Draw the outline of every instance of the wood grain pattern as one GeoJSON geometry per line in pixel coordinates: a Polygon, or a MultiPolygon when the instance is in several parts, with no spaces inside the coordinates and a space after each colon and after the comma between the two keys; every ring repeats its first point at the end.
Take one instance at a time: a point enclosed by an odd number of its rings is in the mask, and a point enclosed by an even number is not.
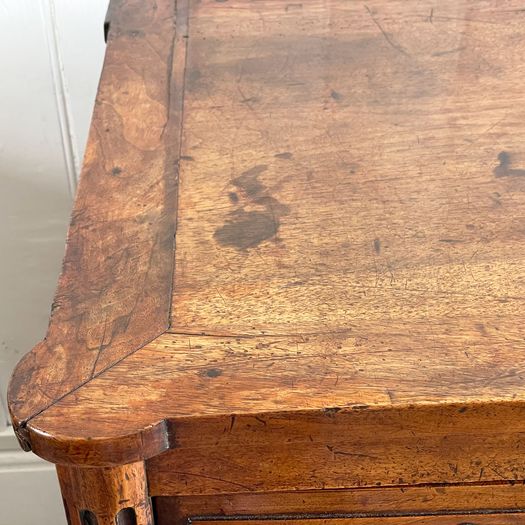
{"type": "Polygon", "coordinates": [[[69,525],[153,525],[153,519],[150,500],[147,492],[144,463],[136,463],[113,468],[98,469],[90,468],[80,468],[58,465],[57,470],[69,525]]]}
{"type": "MultiPolygon", "coordinates": [[[[349,2],[316,0],[300,3],[269,0],[119,1],[112,15],[109,46],[62,275],[47,339],[21,361],[10,387],[10,407],[21,438],[40,456],[61,464],[61,478],[72,481],[75,502],[86,478],[89,499],[98,475],[121,481],[125,464],[140,465],[151,496],[179,497],[167,505],[182,505],[175,519],[189,517],[189,501],[216,510],[227,494],[238,507],[299,509],[293,491],[326,491],[309,506],[316,513],[335,505],[335,490],[356,489],[342,500],[353,513],[366,500],[384,514],[381,524],[523,523],[522,483],[525,478],[525,390],[519,357],[525,348],[524,308],[525,286],[525,170],[524,11],[518,0],[349,2]],[[397,507],[425,514],[404,519],[393,514],[397,507]],[[246,492],[287,496],[263,496],[250,502],[246,492]],[[451,486],[438,496],[436,487],[451,486]]],[[[345,517],[340,524],[377,522],[379,517],[345,517]]],[[[112,484],[99,505],[115,506],[112,484]]]]}
{"type": "MultiPolygon", "coordinates": [[[[523,81],[525,47],[518,43],[525,17],[517,2],[345,2],[310,1],[302,5],[263,0],[251,9],[248,2],[231,0],[224,6],[211,0],[194,5],[191,17],[180,201],[171,330],[177,333],[228,335],[293,335],[361,329],[367,336],[390,325],[409,335],[418,322],[456,327],[448,346],[459,350],[464,327],[515,319],[517,352],[523,348],[522,318],[525,280],[522,221],[525,204],[524,101],[523,81]]],[[[416,333],[411,339],[415,354],[426,347],[416,333]]]]}
{"type": "Polygon", "coordinates": [[[9,390],[9,403],[13,422],[22,441],[28,441],[24,428],[27,421],[50,406],[57,400],[160,334],[167,328],[171,284],[176,195],[178,141],[180,130],[182,88],[176,75],[180,71],[171,63],[182,58],[172,52],[175,38],[173,3],[167,0],[158,2],[118,1],[112,3],[112,28],[79,187],[68,236],[67,249],[46,339],[24,357],[15,371],[9,390]]]}
{"type": "MultiPolygon", "coordinates": [[[[491,347],[473,349],[465,345],[464,352],[446,354],[446,334],[442,344],[423,325],[419,332],[428,344],[427,352],[414,357],[408,335],[397,334],[381,333],[368,337],[366,350],[360,336],[331,336],[303,338],[226,338],[165,335],[110,369],[32,421],[34,451],[53,461],[93,464],[116,463],[151,457],[172,446],[174,459],[194,465],[198,475],[225,468],[220,457],[229,457],[234,468],[229,479],[263,490],[283,489],[288,482],[318,487],[330,479],[340,483],[364,484],[380,482],[392,484],[400,478],[426,482],[439,475],[442,481],[460,481],[484,479],[522,479],[525,474],[521,452],[524,416],[524,391],[508,368],[512,346],[505,341],[506,352],[494,353],[491,347]],[[327,448],[340,438],[354,451],[364,456],[335,455],[327,448]],[[316,476],[310,477],[309,461],[315,450],[308,436],[316,435],[316,456],[322,461],[316,476]],[[258,461],[248,469],[249,461],[262,452],[254,446],[265,446],[273,461],[267,465],[258,461]],[[271,469],[286,460],[289,470],[271,469]],[[427,453],[428,469],[418,468],[427,453]],[[386,339],[392,344],[388,350],[380,348],[386,339]],[[451,465],[464,464],[454,475],[451,465]],[[240,449],[244,450],[243,457],[234,459],[240,449]],[[480,458],[487,469],[474,462],[480,458]],[[226,448],[215,448],[217,440],[226,448]],[[457,437],[447,443],[446,435],[457,437]],[[209,451],[216,461],[206,458],[209,451]],[[186,446],[194,452],[181,452],[186,446]],[[49,435],[55,438],[50,448],[49,435]],[[62,425],[66,416],[70,424],[62,425]]],[[[206,490],[208,482],[198,477],[171,481],[186,490],[206,490]]]]}
{"type": "Polygon", "coordinates": [[[311,517],[329,514],[333,516],[364,514],[383,515],[396,512],[404,515],[427,513],[431,514],[446,510],[450,513],[467,513],[482,509],[487,512],[517,512],[525,507],[525,492],[522,484],[495,484],[441,485],[410,487],[380,487],[343,490],[330,490],[257,493],[246,493],[194,496],[155,496],[155,489],[152,490],[155,512],[161,523],[169,518],[182,521],[205,515],[227,518],[235,518],[258,515],[264,517],[307,515],[311,517]]]}
{"type": "MultiPolygon", "coordinates": [[[[313,519],[303,520],[299,519],[277,520],[235,520],[240,525],[355,525],[522,525],[524,522],[524,516],[520,513],[515,514],[508,514],[466,515],[409,516],[395,517],[370,517],[313,519]]],[[[198,520],[201,525],[216,525],[216,521],[198,520]]]]}

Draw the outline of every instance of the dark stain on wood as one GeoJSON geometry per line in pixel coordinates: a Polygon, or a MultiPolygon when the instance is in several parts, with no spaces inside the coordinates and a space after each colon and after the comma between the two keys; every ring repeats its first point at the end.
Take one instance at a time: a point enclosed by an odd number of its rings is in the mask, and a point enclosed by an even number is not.
{"type": "Polygon", "coordinates": [[[525,169],[510,168],[511,164],[511,155],[505,151],[501,151],[498,156],[499,165],[493,170],[495,177],[520,176],[525,177],[525,169]]]}
{"type": "Polygon", "coordinates": [[[211,368],[207,370],[205,375],[208,377],[213,378],[220,377],[218,376],[222,375],[222,370],[221,370],[217,368],[211,368]]]}
{"type": "Polygon", "coordinates": [[[247,196],[252,197],[262,192],[265,188],[263,184],[259,182],[258,176],[267,170],[267,165],[257,165],[243,173],[232,181],[232,184],[239,188],[241,190],[245,192],[247,196]]]}
{"type": "Polygon", "coordinates": [[[255,247],[261,243],[274,237],[279,229],[281,217],[289,213],[289,207],[270,195],[265,185],[259,180],[259,176],[269,168],[265,165],[257,165],[245,171],[239,176],[233,179],[231,183],[237,188],[238,192],[229,192],[228,197],[231,203],[238,205],[237,209],[229,213],[226,223],[215,231],[214,237],[220,245],[235,248],[242,251],[255,247]],[[263,209],[245,209],[249,207],[261,208],[263,209]]]}
{"type": "Polygon", "coordinates": [[[293,154],[290,152],[283,152],[281,153],[275,154],[274,157],[277,158],[282,159],[289,160],[293,158],[293,154]]]}
{"type": "Polygon", "coordinates": [[[228,195],[229,200],[234,204],[236,204],[239,202],[239,198],[237,194],[238,193],[233,192],[229,192],[228,195]]]}
{"type": "Polygon", "coordinates": [[[330,96],[333,100],[338,101],[339,101],[342,99],[342,95],[336,91],[335,90],[331,90],[330,96]]]}
{"type": "Polygon", "coordinates": [[[214,236],[220,245],[234,247],[240,250],[244,250],[255,247],[262,242],[271,238],[278,232],[279,224],[268,212],[252,211],[246,211],[242,209],[234,211],[231,215],[231,220],[216,231],[214,236]]]}

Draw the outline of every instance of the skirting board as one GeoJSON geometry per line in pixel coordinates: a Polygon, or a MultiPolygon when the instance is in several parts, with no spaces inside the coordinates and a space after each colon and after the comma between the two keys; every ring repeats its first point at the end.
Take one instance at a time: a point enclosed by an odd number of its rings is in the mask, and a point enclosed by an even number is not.
{"type": "Polygon", "coordinates": [[[65,515],[61,503],[61,498],[54,466],[42,460],[31,453],[26,453],[19,449],[12,430],[8,428],[7,430],[0,432],[0,525],[66,525],[65,515]]]}

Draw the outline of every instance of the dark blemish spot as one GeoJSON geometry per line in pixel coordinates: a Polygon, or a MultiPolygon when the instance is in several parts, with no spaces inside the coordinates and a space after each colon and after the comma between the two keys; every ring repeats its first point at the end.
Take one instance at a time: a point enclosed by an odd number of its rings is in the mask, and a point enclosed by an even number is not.
{"type": "Polygon", "coordinates": [[[281,203],[274,198],[266,195],[253,200],[254,203],[265,207],[271,212],[271,214],[275,216],[286,215],[289,213],[290,209],[288,205],[281,203]]]}
{"type": "Polygon", "coordinates": [[[475,229],[475,225],[473,224],[466,224],[466,228],[469,230],[473,230],[475,229]]]}
{"type": "Polygon", "coordinates": [[[498,159],[500,164],[495,168],[494,168],[493,172],[496,177],[517,176],[525,176],[525,169],[510,169],[511,157],[509,153],[505,151],[503,151],[498,154],[498,159]]]}
{"type": "Polygon", "coordinates": [[[465,241],[458,239],[451,239],[445,238],[447,239],[439,239],[439,242],[451,244],[457,244],[462,243],[465,241]]]}
{"type": "Polygon", "coordinates": [[[510,156],[508,152],[503,151],[498,154],[498,159],[500,164],[494,170],[494,175],[497,177],[508,176],[508,170],[510,163],[510,156]]]}
{"type": "Polygon", "coordinates": [[[214,368],[210,369],[208,369],[205,374],[206,376],[211,378],[215,378],[221,375],[222,375],[222,370],[214,368]]]}
{"type": "Polygon", "coordinates": [[[493,203],[494,207],[501,207],[502,205],[500,198],[501,196],[502,195],[497,192],[492,193],[494,194],[489,195],[489,197],[493,203]]]}
{"type": "Polygon", "coordinates": [[[281,159],[285,159],[288,160],[292,158],[293,156],[293,154],[289,152],[282,152],[284,153],[279,153],[274,155],[274,157],[281,159]]]}
{"type": "Polygon", "coordinates": [[[334,90],[331,90],[330,96],[333,100],[338,101],[339,101],[342,99],[342,95],[334,90]]]}
{"type": "Polygon", "coordinates": [[[258,165],[244,172],[238,177],[232,180],[232,184],[244,191],[248,196],[252,197],[260,193],[264,190],[264,185],[258,181],[258,176],[267,170],[267,165],[258,165]]]}
{"type": "Polygon", "coordinates": [[[341,411],[341,408],[337,407],[331,407],[327,408],[324,408],[323,410],[324,414],[328,416],[328,417],[332,417],[336,415],[337,413],[341,411]]]}
{"type": "Polygon", "coordinates": [[[112,175],[117,176],[122,172],[122,169],[119,167],[117,166],[113,168],[111,172],[112,175]]]}
{"type": "Polygon", "coordinates": [[[458,411],[459,413],[463,413],[467,411],[468,407],[461,407],[458,411]]]}
{"type": "Polygon", "coordinates": [[[182,160],[190,161],[194,161],[194,157],[187,155],[183,155],[179,158],[182,160]]]}
{"type": "Polygon", "coordinates": [[[349,170],[350,174],[355,174],[356,172],[359,168],[359,164],[355,163],[351,162],[353,163],[348,163],[347,166],[349,170]]]}
{"type": "Polygon", "coordinates": [[[239,207],[228,214],[228,218],[224,225],[215,231],[214,237],[221,246],[230,246],[242,251],[256,246],[264,241],[275,237],[280,225],[280,217],[289,213],[289,207],[268,194],[268,190],[258,179],[259,175],[268,169],[266,165],[256,165],[231,181],[232,185],[237,188],[238,192],[229,191],[228,196],[231,203],[239,207]],[[264,210],[246,210],[246,206],[256,206],[264,208],[264,210]]]}
{"type": "Polygon", "coordinates": [[[245,250],[256,246],[262,242],[271,238],[275,235],[279,226],[279,221],[268,212],[238,210],[232,214],[232,221],[228,222],[220,228],[214,233],[214,237],[221,245],[234,247],[241,250],[245,250]]]}
{"type": "Polygon", "coordinates": [[[201,71],[197,69],[192,69],[187,72],[186,81],[189,90],[194,90],[198,84],[199,80],[201,79],[202,75],[201,71]]]}
{"type": "Polygon", "coordinates": [[[370,408],[369,405],[363,404],[355,404],[357,405],[352,405],[351,409],[357,411],[366,410],[370,408]]]}
{"type": "Polygon", "coordinates": [[[374,239],[374,249],[377,254],[380,254],[381,250],[381,243],[380,239],[376,239],[378,238],[374,239]]]}
{"type": "Polygon", "coordinates": [[[287,12],[294,9],[302,9],[303,5],[302,3],[297,3],[295,4],[287,4],[285,8],[285,9],[287,12]]]}
{"type": "Polygon", "coordinates": [[[475,325],[477,329],[481,334],[485,336],[488,335],[487,332],[485,325],[482,323],[478,323],[475,325]]]}

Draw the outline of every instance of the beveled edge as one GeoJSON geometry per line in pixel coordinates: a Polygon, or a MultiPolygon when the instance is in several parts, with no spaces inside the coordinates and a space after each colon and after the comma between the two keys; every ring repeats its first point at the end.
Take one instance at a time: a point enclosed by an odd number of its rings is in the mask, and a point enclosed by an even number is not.
{"type": "MultiPolygon", "coordinates": [[[[25,355],[15,367],[8,386],[8,408],[16,436],[22,448],[39,454],[38,437],[52,445],[54,438],[33,431],[30,421],[60,400],[160,335],[169,327],[174,260],[173,255],[176,224],[178,177],[182,120],[187,22],[187,2],[128,0],[112,0],[108,10],[111,17],[111,31],[107,36],[107,48],[80,181],[66,243],[66,251],[54,301],[46,337],[25,355]],[[120,168],[107,169],[104,147],[117,144],[124,129],[110,129],[120,117],[101,97],[102,88],[112,85],[111,68],[131,59],[153,65],[159,54],[154,45],[139,45],[151,34],[158,38],[166,49],[166,63],[160,63],[155,77],[162,90],[165,115],[157,146],[145,145],[144,170],[156,162],[164,168],[152,176],[149,183],[139,188],[145,191],[140,197],[148,203],[143,210],[130,215],[126,205],[137,197],[137,181],[144,177],[139,165],[138,176],[121,177],[120,168]],[[108,246],[98,240],[115,239],[120,243],[127,238],[125,260],[107,255],[108,246]],[[106,308],[109,300],[127,304],[127,312],[106,308]],[[116,192],[108,190],[106,176],[121,180],[116,192]],[[93,332],[100,332],[98,348],[92,346],[93,332]],[[104,282],[110,283],[110,296],[99,289],[104,282]],[[175,46],[183,47],[182,52],[175,52],[175,46]],[[114,270],[120,263],[123,268],[121,272],[114,270]],[[105,213],[113,219],[104,221],[105,213]],[[130,295],[136,298],[130,305],[130,295]],[[114,212],[122,209],[122,216],[114,212]],[[89,217],[94,210],[97,217],[89,217]]],[[[135,149],[141,150],[140,137],[135,149]]]]}
{"type": "Polygon", "coordinates": [[[305,421],[319,417],[331,424],[338,418],[358,418],[362,415],[375,413],[378,418],[389,417],[388,414],[403,412],[411,421],[443,421],[445,417],[452,421],[460,414],[468,413],[473,414],[480,413],[482,419],[489,413],[492,420],[500,419],[502,429],[508,424],[509,414],[514,418],[521,418],[525,411],[525,399],[511,401],[507,400],[481,401],[424,401],[412,403],[402,402],[394,404],[379,403],[375,405],[350,404],[345,406],[306,408],[302,407],[292,410],[287,406],[280,409],[230,411],[226,405],[222,411],[212,414],[196,414],[192,416],[172,414],[167,411],[164,417],[153,417],[149,419],[149,408],[146,404],[139,413],[133,413],[137,418],[137,424],[134,431],[126,433],[110,432],[103,437],[90,437],[88,425],[83,436],[68,434],[66,425],[63,433],[46,431],[46,413],[32,420],[23,428],[27,438],[31,443],[33,452],[54,464],[69,464],[88,467],[107,467],[151,459],[166,451],[183,447],[180,442],[181,438],[188,441],[188,428],[191,436],[198,436],[199,429],[218,424],[229,428],[233,419],[236,425],[243,425],[243,420],[264,419],[272,417],[305,421]]]}

